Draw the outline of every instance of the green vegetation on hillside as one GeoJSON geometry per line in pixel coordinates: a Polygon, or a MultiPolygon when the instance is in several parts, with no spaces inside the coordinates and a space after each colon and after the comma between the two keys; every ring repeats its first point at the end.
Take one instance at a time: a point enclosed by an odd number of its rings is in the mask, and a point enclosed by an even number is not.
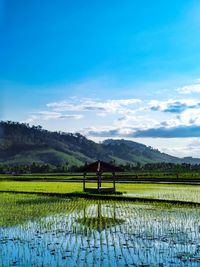
{"type": "Polygon", "coordinates": [[[145,145],[130,141],[124,140],[107,140],[100,144],[94,142],[90,140],[78,133],[75,134],[59,132],[52,132],[45,130],[40,126],[30,126],[27,124],[15,122],[2,122],[0,124],[0,164],[11,166],[28,165],[34,163],[43,165],[45,164],[49,164],[49,168],[60,166],[66,171],[82,165],[86,162],[91,162],[98,159],[109,162],[114,162],[118,165],[122,164],[127,166],[127,169],[138,165],[142,165],[150,163],[163,162],[179,163],[188,162],[194,164],[200,163],[199,159],[186,158],[182,159],[168,155],[145,145]]]}

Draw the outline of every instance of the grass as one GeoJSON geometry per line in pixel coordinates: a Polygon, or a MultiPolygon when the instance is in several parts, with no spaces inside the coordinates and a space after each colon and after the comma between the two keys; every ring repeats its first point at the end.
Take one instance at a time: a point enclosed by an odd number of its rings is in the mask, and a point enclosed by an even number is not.
{"type": "Polygon", "coordinates": [[[2,181],[4,182],[0,182],[0,191],[16,191],[31,192],[35,192],[54,193],[71,193],[79,191],[82,191],[83,185],[82,187],[82,183],[73,183],[53,182],[30,182],[6,181],[2,181]]]}
{"type": "MultiPolygon", "coordinates": [[[[200,203],[200,186],[195,185],[177,185],[155,184],[116,184],[116,190],[124,193],[124,196],[157,199],[169,200],[186,201],[191,202],[200,203]]],[[[0,184],[0,191],[32,192],[39,193],[56,193],[63,194],[74,193],[83,191],[82,183],[78,183],[72,182],[74,183],[54,182],[30,182],[8,181],[2,181],[0,184]]],[[[105,183],[103,186],[111,186],[105,183]]]]}
{"type": "Polygon", "coordinates": [[[23,180],[21,181],[25,180],[29,181],[34,180],[44,180],[49,179],[47,180],[54,179],[60,179],[58,180],[67,179],[82,179],[83,177],[82,175],[72,174],[68,174],[66,175],[62,174],[50,173],[48,174],[22,174],[18,175],[6,174],[0,174],[0,181],[7,180],[23,180]]]}

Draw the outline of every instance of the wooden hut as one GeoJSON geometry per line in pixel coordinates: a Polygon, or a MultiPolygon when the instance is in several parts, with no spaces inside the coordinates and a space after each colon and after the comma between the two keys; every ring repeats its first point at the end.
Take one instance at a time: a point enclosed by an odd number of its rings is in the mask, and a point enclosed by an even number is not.
{"type": "Polygon", "coordinates": [[[121,172],[124,170],[109,163],[107,163],[99,160],[91,164],[87,164],[83,167],[80,170],[84,173],[83,184],[83,190],[84,192],[97,193],[115,193],[116,190],[115,185],[115,178],[116,180],[115,173],[117,172],[121,172]],[[87,173],[95,173],[96,175],[97,186],[95,187],[86,187],[86,182],[91,181],[87,179],[86,178],[87,173]],[[106,182],[112,183],[114,185],[111,187],[102,187],[102,174],[105,173],[111,173],[111,176],[110,176],[106,178],[106,182]]]}

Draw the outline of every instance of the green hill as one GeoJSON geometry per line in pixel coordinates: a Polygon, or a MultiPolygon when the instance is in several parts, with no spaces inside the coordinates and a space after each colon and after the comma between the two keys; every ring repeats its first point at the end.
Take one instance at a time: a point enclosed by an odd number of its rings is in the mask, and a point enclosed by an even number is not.
{"type": "Polygon", "coordinates": [[[33,162],[44,163],[48,163],[52,165],[56,165],[66,163],[70,166],[74,165],[79,166],[87,162],[91,162],[98,159],[105,161],[111,161],[115,160],[116,164],[127,164],[125,163],[135,164],[139,163],[143,164],[147,163],[164,162],[180,163],[184,162],[192,164],[193,163],[200,163],[200,159],[187,158],[183,159],[177,158],[164,153],[162,153],[157,150],[135,142],[124,140],[105,140],[101,145],[90,140],[78,133],[75,134],[59,132],[52,132],[42,129],[41,126],[33,126],[31,127],[27,124],[15,122],[1,122],[0,124],[0,163],[11,165],[26,164],[30,164],[33,162]]]}

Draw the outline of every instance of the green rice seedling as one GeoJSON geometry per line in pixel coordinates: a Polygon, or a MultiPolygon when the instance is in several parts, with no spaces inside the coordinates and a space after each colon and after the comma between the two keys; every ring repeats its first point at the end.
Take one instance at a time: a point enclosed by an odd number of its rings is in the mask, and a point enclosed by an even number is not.
{"type": "Polygon", "coordinates": [[[1,266],[8,266],[15,262],[25,267],[30,262],[35,266],[55,266],[59,265],[82,266],[129,266],[136,265],[140,266],[144,265],[155,266],[180,266],[189,265],[197,267],[200,259],[200,252],[199,245],[200,241],[199,228],[200,208],[193,206],[189,206],[155,203],[109,201],[82,199],[72,199],[68,200],[34,195],[6,194],[2,194],[0,206],[5,210],[10,209],[13,214],[7,213],[4,219],[2,219],[0,243],[2,248],[0,262],[1,266]],[[25,210],[25,214],[17,214],[21,212],[25,210]],[[171,263],[166,260],[171,258],[171,263]]]}

